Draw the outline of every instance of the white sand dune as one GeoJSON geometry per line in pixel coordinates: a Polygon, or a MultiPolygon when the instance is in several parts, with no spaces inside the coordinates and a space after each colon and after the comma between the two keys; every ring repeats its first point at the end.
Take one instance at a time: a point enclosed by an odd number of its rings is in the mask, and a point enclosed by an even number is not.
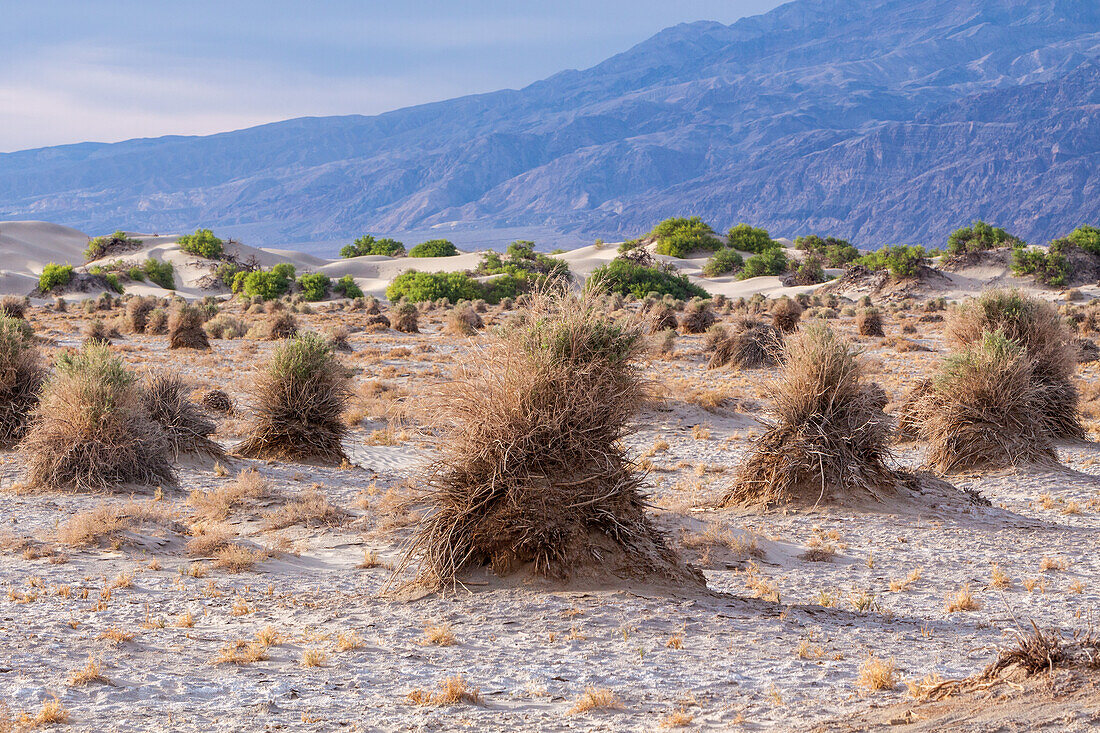
{"type": "MultiPolygon", "coordinates": [[[[475,269],[483,255],[477,251],[444,258],[419,258],[374,256],[329,260],[296,251],[268,248],[257,248],[233,242],[226,245],[227,251],[242,261],[253,261],[266,268],[284,261],[294,265],[299,274],[320,271],[335,279],[350,274],[364,293],[384,299],[386,289],[395,278],[406,271],[451,272],[475,269]]],[[[44,266],[51,262],[84,267],[83,251],[91,237],[77,230],[48,222],[15,221],[0,223],[0,294],[27,295],[33,291],[44,266]]],[[[223,292],[203,287],[218,263],[180,251],[177,242],[180,235],[158,235],[130,232],[126,234],[142,242],[140,249],[87,264],[92,265],[118,259],[137,264],[148,258],[170,262],[175,270],[175,292],[189,300],[223,292]]],[[[739,280],[732,275],[706,279],[701,273],[707,257],[685,259],[656,255],[656,259],[674,264],[689,280],[713,294],[736,298],[762,294],[770,298],[815,290],[818,286],[784,287],[779,277],[768,276],[739,280]]],[[[1013,277],[1007,267],[987,266],[969,271],[946,274],[954,286],[942,294],[955,299],[997,284],[1034,289],[1032,281],[1013,277]]],[[[579,283],[617,256],[617,243],[583,246],[560,255],[579,283]]],[[[126,291],[143,295],[164,295],[166,291],[153,283],[129,283],[126,291]]],[[[779,239],[790,258],[801,257],[788,240],[779,239]]],[[[833,277],[841,276],[843,270],[826,270],[833,277]]],[[[72,295],[76,298],[97,296],[93,293],[72,295]]]]}

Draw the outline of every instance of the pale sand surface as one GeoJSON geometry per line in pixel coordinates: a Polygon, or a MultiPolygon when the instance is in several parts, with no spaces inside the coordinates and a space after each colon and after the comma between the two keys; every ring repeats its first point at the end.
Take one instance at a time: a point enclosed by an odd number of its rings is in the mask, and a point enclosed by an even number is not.
{"type": "MultiPolygon", "coordinates": [[[[403,405],[426,385],[446,378],[456,352],[477,347],[483,337],[458,339],[441,334],[442,311],[427,315],[419,335],[363,331],[363,312],[332,311],[324,303],[298,319],[302,327],[321,331],[338,324],[351,328],[354,352],[340,358],[355,370],[354,427],[346,445],[355,467],[339,468],[234,459],[224,477],[208,462],[189,462],[180,470],[180,488],[101,496],[11,493],[23,469],[17,453],[0,451],[0,485],[5,504],[0,582],[0,698],[14,713],[33,712],[55,695],[71,714],[71,730],[651,731],[675,710],[692,718],[687,730],[864,730],[881,724],[870,707],[906,704],[905,688],[871,693],[857,687],[858,669],[870,652],[897,664],[900,680],[979,673],[1019,623],[1081,630],[1094,618],[1100,596],[1100,448],[1091,443],[1060,447],[1061,467],[952,476],[955,485],[977,490],[994,504],[986,509],[955,501],[765,513],[712,508],[757,433],[766,405],[762,384],[772,371],[705,370],[701,336],[679,336],[675,355],[649,361],[646,368],[668,398],[641,414],[627,443],[633,455],[650,460],[653,513],[686,557],[706,572],[709,591],[661,592],[629,583],[581,591],[481,581],[455,593],[402,602],[379,594],[391,572],[385,567],[358,567],[369,550],[385,564],[397,563],[415,517],[397,507],[429,455],[403,405]],[[270,548],[273,556],[250,571],[232,573],[186,551],[187,528],[195,522],[188,494],[226,485],[243,468],[254,468],[271,482],[271,496],[233,510],[224,523],[244,546],[270,548]],[[164,520],[82,548],[58,540],[58,525],[79,513],[132,501],[163,514],[164,520]],[[272,530],[263,519],[312,486],[349,515],[342,524],[300,523],[272,530]],[[424,707],[406,697],[458,673],[481,692],[483,703],[424,707]],[[220,652],[270,626],[280,636],[265,660],[243,665],[214,664],[220,652]],[[569,710],[588,685],[610,689],[623,709],[572,715],[569,710]],[[977,611],[947,613],[944,600],[967,584],[982,605],[977,611]],[[67,684],[90,657],[97,660],[108,683],[67,684]],[[456,642],[448,647],[425,643],[424,627],[449,623],[456,642]],[[825,542],[836,554],[824,562],[803,558],[807,547],[825,542]],[[990,587],[994,562],[1013,580],[1006,590],[990,587]],[[323,651],[321,667],[302,666],[305,650],[323,651]],[[918,569],[921,576],[900,591],[889,587],[918,569]],[[1066,561],[1064,570],[1041,570],[1044,558],[1066,561]],[[101,635],[113,630],[134,636],[117,644],[101,635]],[[361,648],[342,648],[340,636],[360,638],[361,648]],[[67,561],[38,557],[46,544],[67,561]],[[176,625],[187,611],[195,618],[192,628],[176,625]]],[[[113,347],[136,370],[176,368],[199,388],[225,388],[247,416],[247,384],[273,345],[249,340],[215,341],[210,353],[167,352],[165,336],[126,336],[113,347]]],[[[929,352],[897,352],[886,339],[856,337],[851,317],[830,321],[864,348],[869,374],[894,400],[943,356],[942,323],[918,323],[919,311],[886,314],[887,336],[912,323],[929,352]]],[[[951,730],[1022,730],[1056,722],[1051,730],[1090,730],[1079,698],[1054,699],[1042,710],[976,699],[972,726],[955,718],[951,730]],[[991,709],[1003,727],[988,727],[991,709]]],[[[79,342],[84,313],[57,314],[36,307],[30,316],[48,355],[79,342]]],[[[1098,428],[1100,365],[1092,362],[1080,370],[1090,431],[1098,428]]],[[[241,437],[243,417],[221,418],[218,437],[228,447],[241,437]]],[[[578,270],[605,260],[605,250],[569,253],[578,270]]],[[[899,457],[908,466],[920,464],[921,446],[902,446],[899,457]]],[[[392,262],[350,264],[383,272],[392,262]]],[[[262,316],[242,315],[236,303],[226,309],[252,323],[262,316]]],[[[176,257],[162,241],[148,251],[176,257]]]]}

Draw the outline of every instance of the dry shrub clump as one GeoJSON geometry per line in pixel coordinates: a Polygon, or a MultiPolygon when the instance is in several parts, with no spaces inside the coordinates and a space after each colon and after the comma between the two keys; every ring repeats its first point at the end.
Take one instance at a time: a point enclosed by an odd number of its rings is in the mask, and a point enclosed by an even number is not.
{"type": "Polygon", "coordinates": [[[1055,459],[1055,452],[1042,415],[1043,395],[1033,376],[1033,362],[1018,343],[1007,338],[1002,331],[984,334],[981,340],[945,360],[930,392],[918,402],[921,438],[930,444],[926,460],[930,467],[942,473],[976,467],[1004,467],[1022,463],[1055,459]]]}
{"type": "Polygon", "coordinates": [[[96,345],[94,344],[105,345],[110,344],[113,340],[120,337],[119,332],[100,318],[94,318],[84,325],[82,332],[85,344],[96,345]]]}
{"type": "Polygon", "coordinates": [[[149,380],[142,392],[142,400],[150,417],[162,427],[175,457],[185,453],[198,454],[219,458],[224,456],[224,452],[220,446],[208,437],[216,431],[216,425],[204,416],[198,406],[187,397],[186,385],[179,375],[156,374],[149,380]]]}
{"type": "Polygon", "coordinates": [[[439,457],[426,476],[420,499],[427,506],[401,567],[419,557],[420,580],[432,585],[454,583],[462,572],[486,565],[502,576],[528,563],[536,574],[568,579],[587,568],[601,575],[657,575],[671,579],[698,578],[683,566],[646,515],[641,487],[644,476],[635,470],[620,441],[648,393],[637,360],[646,343],[639,320],[613,320],[602,308],[599,297],[591,291],[585,295],[541,293],[531,297],[525,321],[492,334],[490,345],[467,354],[458,364],[452,381],[434,386],[422,404],[422,414],[435,430],[439,457]]]}
{"type": "Polygon", "coordinates": [[[210,348],[207,334],[203,327],[205,321],[203,312],[198,308],[185,304],[178,304],[169,311],[167,326],[170,349],[181,349],[185,348],[205,350],[210,348]]]}
{"type": "Polygon", "coordinates": [[[347,428],[341,418],[349,399],[348,380],[344,369],[335,359],[331,346],[320,336],[314,333],[305,333],[289,339],[276,347],[268,363],[252,383],[251,389],[255,404],[255,416],[248,436],[235,451],[245,457],[291,460],[318,459],[337,462],[347,459],[341,444],[347,428]]]}
{"type": "Polygon", "coordinates": [[[663,301],[657,301],[646,310],[649,333],[654,334],[667,330],[676,330],[678,326],[675,308],[670,303],[663,301]]]}
{"type": "Polygon", "coordinates": [[[696,298],[690,301],[685,307],[684,312],[680,319],[679,325],[682,332],[688,334],[699,334],[704,333],[714,324],[716,317],[711,301],[696,298]]]}
{"type": "Polygon", "coordinates": [[[138,296],[130,299],[127,303],[123,319],[126,330],[133,334],[145,334],[150,314],[153,310],[156,303],[155,299],[138,296]]]}
{"type": "Polygon", "coordinates": [[[37,348],[33,344],[26,322],[12,317],[0,316],[0,447],[7,447],[19,441],[26,432],[31,414],[38,401],[38,392],[46,372],[41,365],[37,348]]]}
{"type": "Polygon", "coordinates": [[[168,316],[164,308],[156,308],[149,313],[146,323],[145,333],[151,335],[164,335],[167,331],[168,316]]]}
{"type": "Polygon", "coordinates": [[[880,337],[884,337],[883,322],[881,312],[876,308],[867,308],[862,310],[857,314],[856,323],[859,335],[863,336],[880,337]]]}
{"type": "Polygon", "coordinates": [[[147,414],[135,379],[104,345],[87,345],[76,355],[64,355],[59,359],[54,373],[46,382],[33,424],[19,447],[28,468],[28,483],[36,487],[82,491],[109,490],[128,484],[172,484],[175,478],[169,459],[171,445],[159,424],[147,414]]]}
{"type": "Polygon", "coordinates": [[[753,445],[752,451],[740,468],[722,504],[755,505],[830,502],[845,498],[873,497],[880,500],[899,483],[899,473],[886,465],[891,455],[887,444],[891,425],[883,410],[880,390],[862,381],[860,361],[850,345],[827,326],[815,325],[804,328],[787,342],[786,359],[777,379],[769,385],[775,421],[753,445]]]}
{"type": "Polygon", "coordinates": [[[329,329],[326,333],[326,338],[328,342],[332,347],[334,351],[349,353],[353,351],[349,341],[350,337],[350,331],[344,326],[338,325],[329,329]]]}
{"type": "Polygon", "coordinates": [[[216,339],[235,339],[243,337],[247,332],[247,327],[243,320],[229,314],[221,313],[206,322],[203,327],[209,337],[216,339]]]}
{"type": "Polygon", "coordinates": [[[1040,299],[1013,290],[991,290],[956,309],[946,326],[945,338],[953,347],[962,348],[982,341],[987,333],[1001,331],[1005,338],[1020,345],[1032,364],[1030,380],[1035,389],[1039,419],[1048,433],[1055,439],[1083,439],[1085,435],[1080,419],[1078,392],[1073,380],[1077,359],[1071,336],[1054,306],[1040,299]]]}
{"type": "Polygon", "coordinates": [[[708,368],[717,368],[725,366],[735,366],[741,368],[758,368],[772,366],[778,363],[783,345],[783,336],[779,329],[773,325],[753,318],[741,317],[735,322],[732,332],[721,327],[714,327],[708,332],[704,347],[705,352],[709,352],[708,368]]]}
{"type": "Polygon", "coordinates": [[[772,321],[774,327],[784,334],[794,332],[798,327],[803,310],[802,306],[795,299],[784,297],[775,302],[771,309],[772,321]]]}
{"type": "Polygon", "coordinates": [[[12,295],[7,295],[0,298],[0,317],[19,319],[25,319],[25,312],[28,306],[28,300],[24,297],[12,295]]]}
{"type": "Polygon", "coordinates": [[[263,340],[278,340],[289,339],[299,332],[297,322],[292,314],[285,310],[274,310],[267,319],[253,326],[247,334],[248,338],[263,340]]]}
{"type": "Polygon", "coordinates": [[[455,307],[447,316],[444,328],[444,333],[461,336],[470,336],[476,334],[478,330],[484,327],[483,321],[479,314],[470,306],[455,307]]]}
{"type": "Polygon", "coordinates": [[[204,392],[201,396],[199,401],[205,408],[213,412],[227,414],[231,414],[234,410],[233,402],[227,393],[221,390],[213,389],[204,392]]]}
{"type": "Polygon", "coordinates": [[[411,333],[419,333],[418,323],[419,313],[419,309],[412,303],[403,302],[397,305],[392,312],[392,328],[400,332],[411,333]]]}

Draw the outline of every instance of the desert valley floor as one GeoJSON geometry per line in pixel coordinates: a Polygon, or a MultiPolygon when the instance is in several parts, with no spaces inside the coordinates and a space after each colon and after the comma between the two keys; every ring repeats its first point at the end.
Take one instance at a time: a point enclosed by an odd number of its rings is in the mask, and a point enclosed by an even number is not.
{"type": "MultiPolygon", "coordinates": [[[[1100,500],[1100,448],[1091,442],[1058,446],[1059,465],[948,477],[956,488],[981,494],[988,506],[959,491],[904,502],[770,512],[714,508],[766,415],[765,383],[775,370],[706,369],[702,336],[678,335],[674,351],[646,359],[656,395],[636,422],[627,446],[649,473],[651,512],[677,549],[706,574],[707,590],[613,584],[566,588],[534,582],[502,582],[487,574],[449,593],[395,593],[410,571],[391,579],[418,513],[403,504],[429,451],[409,405],[427,384],[446,379],[457,352],[479,348],[484,336],[448,336],[439,308],[422,314],[419,335],[367,327],[367,315],[339,304],[319,304],[295,316],[301,329],[349,328],[351,352],[339,357],[354,373],[347,464],[341,467],[245,460],[183,462],[176,487],[103,495],[23,492],[18,454],[0,453],[5,514],[0,543],[0,703],[15,728],[56,699],[74,730],[653,730],[799,730],[1092,729],[1100,722],[1100,704],[1092,681],[1067,672],[1045,682],[974,692],[961,706],[932,714],[909,696],[905,686],[977,675],[1019,631],[1038,627],[1085,632],[1094,624],[1100,589],[1097,547],[1100,500]],[[896,668],[894,689],[873,691],[859,681],[870,656],[896,668]],[[455,676],[479,696],[478,702],[422,704],[455,676]],[[583,711],[585,690],[609,696],[610,706],[583,711]],[[1034,695],[1034,705],[1011,705],[1014,694],[1034,695]],[[244,481],[236,500],[218,503],[244,481]]],[[[217,440],[229,449],[242,437],[249,381],[275,342],[211,339],[211,351],[169,350],[164,336],[126,335],[111,346],[135,372],[179,371],[197,394],[216,387],[233,398],[235,412],[218,416],[217,440]]],[[[862,348],[869,379],[883,385],[893,407],[908,385],[932,371],[943,355],[942,324],[915,304],[885,309],[885,338],[860,337],[847,314],[828,321],[862,348]]],[[[88,314],[36,307],[27,312],[47,358],[79,343],[88,314]]],[[[1087,427],[1100,417],[1100,365],[1091,361],[1078,373],[1087,427]]],[[[922,464],[922,448],[913,443],[895,446],[899,460],[912,468],[922,464]]],[[[486,326],[508,316],[490,307],[486,326]]]]}

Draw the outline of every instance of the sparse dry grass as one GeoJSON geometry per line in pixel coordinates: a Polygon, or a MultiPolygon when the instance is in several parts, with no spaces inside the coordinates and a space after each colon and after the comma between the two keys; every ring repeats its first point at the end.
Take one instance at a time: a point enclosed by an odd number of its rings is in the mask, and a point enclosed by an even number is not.
{"type": "Polygon", "coordinates": [[[871,654],[861,665],[858,674],[857,683],[859,687],[871,691],[894,690],[898,685],[898,671],[893,659],[882,659],[871,654]]]}
{"type": "Polygon", "coordinates": [[[601,710],[621,710],[625,707],[612,691],[608,689],[589,686],[575,701],[568,713],[573,714],[581,714],[601,710]]]}

